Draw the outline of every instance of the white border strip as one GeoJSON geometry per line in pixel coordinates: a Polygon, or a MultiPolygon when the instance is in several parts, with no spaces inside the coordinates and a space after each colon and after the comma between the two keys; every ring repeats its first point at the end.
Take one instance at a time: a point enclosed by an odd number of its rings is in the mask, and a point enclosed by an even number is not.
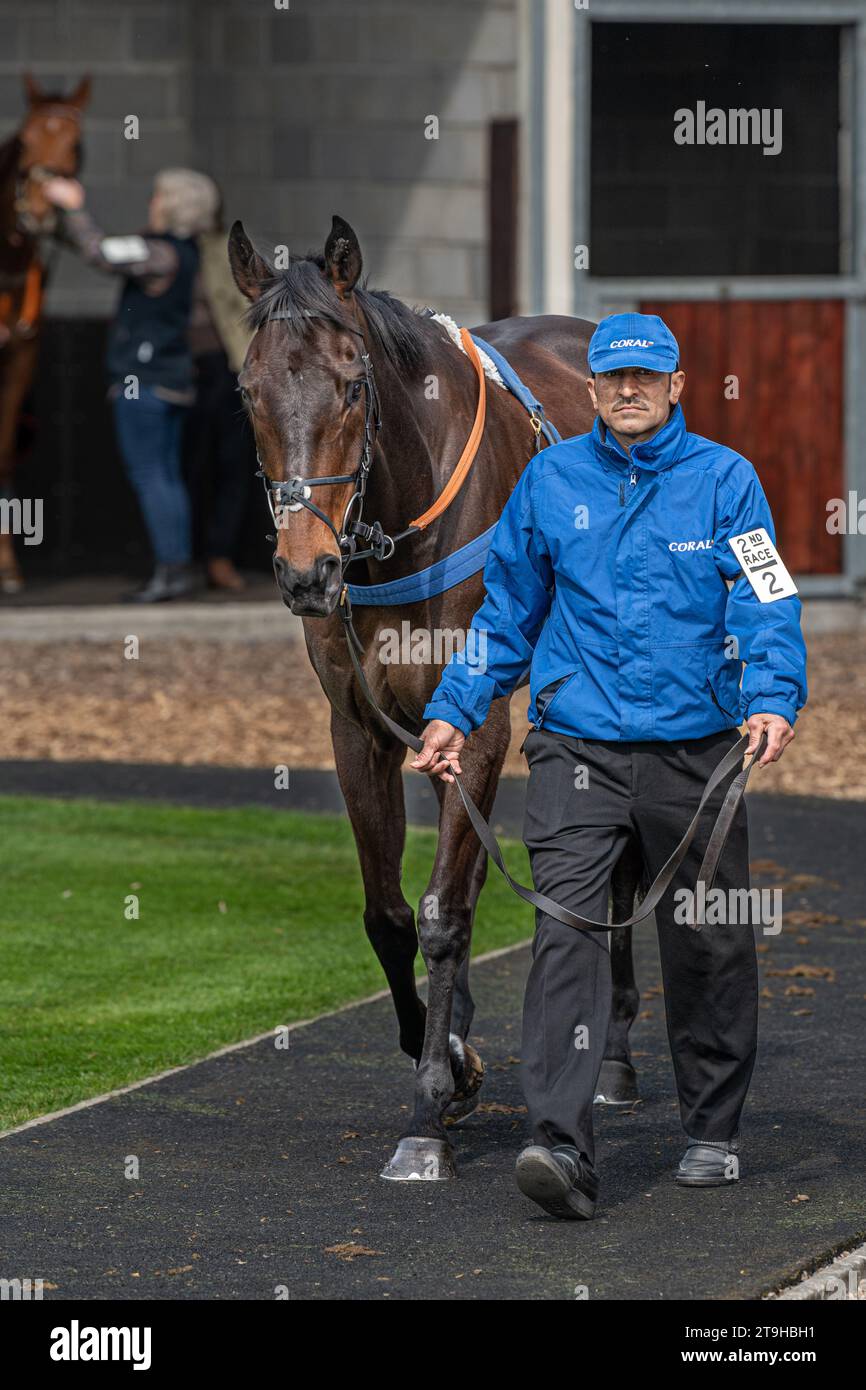
{"type": "Polygon", "coordinates": [[[797,1283],[784,1288],[779,1292],[767,1296],[767,1300],[778,1301],[846,1301],[866,1297],[866,1243],[838,1256],[829,1264],[797,1283]]]}
{"type": "Polygon", "coordinates": [[[571,177],[561,177],[563,171],[571,171],[573,166],[574,119],[573,52],[575,22],[574,7],[559,0],[541,0],[546,4],[544,38],[544,127],[543,132],[544,148],[543,217],[545,294],[541,313],[568,315],[572,314],[574,293],[573,200],[571,177]]]}
{"type": "MultiPolygon", "coordinates": [[[[386,989],[311,1018],[284,1025],[278,1024],[258,1035],[220,1048],[192,1062],[174,1067],[97,1096],[31,1119],[17,1126],[0,1132],[0,1140],[95,1106],[194,1068],[215,1059],[256,1045],[274,1036],[276,1029],[284,1027],[290,1033],[389,997],[390,991],[386,989]]],[[[531,944],[531,937],[524,941],[486,953],[471,959],[471,968],[525,948],[531,944]]],[[[416,976],[416,985],[427,984],[428,976],[416,976]]]]}

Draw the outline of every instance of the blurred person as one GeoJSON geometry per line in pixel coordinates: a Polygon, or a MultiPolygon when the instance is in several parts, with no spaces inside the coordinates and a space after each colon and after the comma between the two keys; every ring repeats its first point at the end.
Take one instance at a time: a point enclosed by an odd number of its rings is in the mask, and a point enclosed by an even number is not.
{"type": "Polygon", "coordinates": [[[162,170],[156,177],[149,205],[148,225],[140,235],[106,236],[85,207],[85,190],[76,179],[51,178],[42,186],[46,197],[66,213],[60,234],[92,267],[121,278],[123,285],[118,311],[110,331],[106,360],[118,442],[129,479],[139,502],[155,560],[154,573],[142,587],[126,596],[129,601],[150,603],[178,598],[198,587],[192,561],[190,501],[182,474],[183,422],[195,398],[194,374],[188,334],[193,292],[199,261],[196,236],[213,225],[220,197],[212,179],[196,171],[178,168],[162,170]]]}
{"type": "Polygon", "coordinates": [[[185,453],[193,497],[203,496],[205,508],[204,546],[209,586],[230,591],[240,591],[246,586],[235,565],[239,530],[244,516],[251,473],[255,466],[255,446],[246,415],[238,399],[237,375],[242,368],[251,333],[243,321],[249,303],[237,288],[229,265],[219,191],[212,226],[198,235],[199,268],[194,282],[189,338],[194,367],[196,401],[187,419],[185,453]]]}

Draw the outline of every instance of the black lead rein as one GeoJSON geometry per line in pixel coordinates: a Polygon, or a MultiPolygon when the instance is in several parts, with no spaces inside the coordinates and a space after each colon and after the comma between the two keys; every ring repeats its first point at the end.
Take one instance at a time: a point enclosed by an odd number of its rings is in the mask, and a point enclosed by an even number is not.
{"type": "MultiPolygon", "coordinates": [[[[680,842],[662,868],[635,913],[620,923],[600,922],[586,918],[558,904],[546,895],[519,883],[509,873],[496,837],[463,784],[462,778],[446,760],[471,823],[480,841],[515,893],[523,899],[555,920],[574,929],[600,932],[637,925],[651,914],[668,888],[694,840],[704,808],[717,787],[739,764],[741,769],[729,788],[714,825],[698,874],[696,895],[701,882],[707,894],[713,885],[721,855],[728,838],[752,768],[766,748],[767,736],[764,732],[749,763],[743,767],[742,761],[751,736],[747,733],[721,759],[707,781],[697,809],[680,842]]],[[[390,731],[403,743],[417,753],[423,750],[423,741],[392,719],[381,709],[371,691],[359,659],[363,647],[353,627],[348,586],[343,586],[339,608],[354,669],[364,695],[390,731]]],[[[701,921],[687,922],[696,932],[701,930],[701,921]]]]}

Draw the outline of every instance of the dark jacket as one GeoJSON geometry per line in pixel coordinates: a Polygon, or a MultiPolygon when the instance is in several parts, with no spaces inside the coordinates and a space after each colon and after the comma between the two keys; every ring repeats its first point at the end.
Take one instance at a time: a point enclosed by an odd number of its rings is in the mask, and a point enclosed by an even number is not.
{"type": "Polygon", "coordinates": [[[106,364],[111,381],[121,383],[130,375],[136,376],[142,384],[182,391],[192,389],[193,369],[187,334],[190,316],[193,286],[198,265],[198,252],[194,239],[181,239],[167,234],[156,237],[149,233],[147,240],[168,242],[174,247],[178,260],[177,273],[164,291],[157,295],[150,293],[140,277],[126,277],[116,317],[109,336],[106,364]]]}

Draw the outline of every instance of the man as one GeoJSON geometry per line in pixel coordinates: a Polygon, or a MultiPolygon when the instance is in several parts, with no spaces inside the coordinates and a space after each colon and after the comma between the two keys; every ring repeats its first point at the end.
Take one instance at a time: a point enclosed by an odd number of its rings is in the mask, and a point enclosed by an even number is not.
{"type": "MultiPolygon", "coordinates": [[[[747,720],[751,753],[768,734],[760,766],[776,761],[794,736],[793,724],[808,694],[797,591],[778,555],[770,509],[752,465],[732,450],[688,432],[679,399],[685,380],[676,339],[659,317],[630,313],[604,318],[590,340],[588,389],[597,414],[593,431],[545,449],[528,463],[497,524],[485,571],[486,596],[471,625],[487,635],[484,673],[456,653],[425,710],[424,747],[411,766],[452,781],[446,761],[458,771],[464,738],[484,721],[492,699],[510,694],[531,662],[527,759],[530,767],[524,831],[536,889],[585,918],[606,921],[610,875],[630,835],[636,838],[653,879],[685,832],[711,771],[739,738],[738,725],[747,720]]],[[[675,1179],[683,1186],[717,1186],[738,1178],[739,1124],[757,1049],[757,975],[753,923],[736,920],[737,891],[749,888],[747,818],[742,805],[715,878],[730,907],[725,923],[694,931],[678,905],[692,888],[727,781],[710,803],[701,832],[656,912],[670,1043],[687,1147],[675,1179]]],[[[517,1158],[519,1189],[556,1217],[589,1219],[598,1197],[591,1112],[606,1042],[611,998],[609,954],[606,934],[575,931],[538,911],[523,1019],[522,1077],[534,1143],[517,1158]]]]}

